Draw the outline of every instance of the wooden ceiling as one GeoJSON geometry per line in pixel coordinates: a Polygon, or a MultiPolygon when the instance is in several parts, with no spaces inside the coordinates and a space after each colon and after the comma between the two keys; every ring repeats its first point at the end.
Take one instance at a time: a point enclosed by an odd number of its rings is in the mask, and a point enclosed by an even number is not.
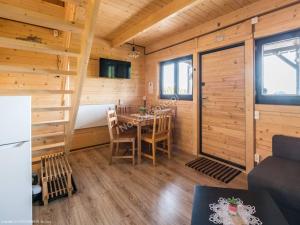
{"type": "MultiPolygon", "coordinates": [[[[258,0],[197,0],[195,1],[189,1],[192,3],[187,4],[188,6],[179,11],[174,13],[143,31],[137,34],[134,38],[135,43],[142,46],[146,46],[157,41],[162,38],[167,37],[215,18],[231,12],[249,4],[256,2],[258,0]]],[[[130,28],[136,25],[149,16],[152,15],[175,0],[102,0],[101,3],[97,23],[96,36],[107,40],[112,41],[130,28]]],[[[128,40],[132,41],[132,37],[128,40]]]]}
{"type": "MultiPolygon", "coordinates": [[[[166,37],[170,37],[183,31],[229,13],[247,5],[254,3],[259,0],[101,0],[97,21],[95,36],[101,38],[110,42],[113,47],[119,46],[127,42],[132,42],[134,40],[136,44],[145,47],[158,42],[166,37]]],[[[19,7],[22,1],[22,8],[42,13],[53,16],[58,14],[48,9],[50,3],[56,5],[57,11],[61,12],[61,18],[65,18],[63,7],[64,3],[71,3],[77,5],[77,24],[79,28],[84,22],[86,17],[85,12],[85,8],[89,0],[36,0],[38,4],[33,5],[31,0],[21,1],[23,0],[0,0],[0,3],[9,4],[15,7],[19,7]]],[[[4,18],[13,19],[9,15],[5,15],[4,18]]]]}

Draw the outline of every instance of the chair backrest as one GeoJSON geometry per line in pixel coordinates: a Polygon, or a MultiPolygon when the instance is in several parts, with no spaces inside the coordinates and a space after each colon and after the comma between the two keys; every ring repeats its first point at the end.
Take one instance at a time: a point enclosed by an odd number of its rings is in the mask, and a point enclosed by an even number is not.
{"type": "Polygon", "coordinates": [[[154,114],[159,112],[161,113],[165,113],[165,112],[169,114],[170,116],[171,114],[173,118],[176,118],[177,112],[177,107],[175,106],[153,106],[155,105],[148,107],[150,108],[149,112],[151,113],[149,114],[154,114]]]}
{"type": "Polygon", "coordinates": [[[122,105],[118,105],[117,104],[116,109],[117,114],[121,114],[136,113],[138,111],[136,106],[122,105]]]}
{"type": "Polygon", "coordinates": [[[157,136],[166,135],[170,135],[171,128],[171,124],[172,116],[170,115],[166,112],[162,113],[163,112],[156,112],[154,115],[153,132],[152,137],[154,140],[157,136]]]}
{"type": "Polygon", "coordinates": [[[122,105],[118,105],[117,104],[116,109],[117,114],[124,114],[128,113],[129,109],[128,106],[122,105]]]}
{"type": "Polygon", "coordinates": [[[114,134],[119,134],[119,130],[118,125],[117,115],[115,110],[108,110],[107,113],[107,119],[109,131],[110,139],[111,140],[115,139],[114,138],[114,134]]]}

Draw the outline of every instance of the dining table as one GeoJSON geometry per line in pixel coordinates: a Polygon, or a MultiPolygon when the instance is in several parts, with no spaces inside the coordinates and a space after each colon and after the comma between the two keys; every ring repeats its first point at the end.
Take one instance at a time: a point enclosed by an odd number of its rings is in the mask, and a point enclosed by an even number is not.
{"type": "Polygon", "coordinates": [[[141,163],[142,149],[142,127],[152,125],[153,127],[154,119],[154,115],[150,114],[146,114],[142,115],[137,113],[122,113],[124,114],[119,114],[117,115],[118,119],[118,122],[122,124],[121,129],[121,133],[122,131],[122,130],[126,130],[132,127],[136,127],[137,129],[137,137],[138,163],[139,164],[141,163]]]}

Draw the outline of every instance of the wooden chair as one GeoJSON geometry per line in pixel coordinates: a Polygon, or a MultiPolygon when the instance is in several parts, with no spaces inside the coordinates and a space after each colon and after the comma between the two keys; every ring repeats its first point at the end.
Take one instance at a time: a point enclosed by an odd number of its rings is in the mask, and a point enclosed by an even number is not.
{"type": "Polygon", "coordinates": [[[155,113],[154,116],[154,121],[153,128],[151,133],[142,134],[142,141],[146,142],[152,145],[152,155],[144,153],[142,155],[153,160],[153,164],[155,167],[156,163],[156,150],[159,150],[164,152],[168,154],[168,157],[170,160],[171,156],[171,126],[172,116],[166,113],[155,113]],[[157,146],[158,143],[163,143],[162,147],[157,146]],[[163,144],[167,141],[167,145],[163,144]]]}
{"type": "Polygon", "coordinates": [[[175,136],[176,128],[177,106],[176,105],[168,106],[159,106],[152,105],[154,106],[150,106],[150,110],[149,110],[151,114],[154,114],[155,112],[160,113],[165,113],[171,116],[172,116],[171,131],[171,142],[172,144],[175,136]]]}
{"type": "Polygon", "coordinates": [[[116,110],[117,114],[124,114],[133,113],[137,113],[138,111],[137,107],[136,106],[122,105],[116,105],[116,110]]]}
{"type": "Polygon", "coordinates": [[[107,118],[109,131],[110,139],[110,145],[111,155],[109,164],[110,163],[111,165],[113,158],[114,158],[121,159],[119,158],[128,159],[132,159],[132,164],[135,165],[135,135],[131,133],[120,132],[120,130],[118,124],[117,115],[115,110],[108,110],[107,113],[107,118]],[[128,143],[132,145],[132,154],[128,156],[129,155],[116,155],[115,152],[115,144],[116,146],[116,153],[119,153],[119,144],[122,143],[128,143]]]}

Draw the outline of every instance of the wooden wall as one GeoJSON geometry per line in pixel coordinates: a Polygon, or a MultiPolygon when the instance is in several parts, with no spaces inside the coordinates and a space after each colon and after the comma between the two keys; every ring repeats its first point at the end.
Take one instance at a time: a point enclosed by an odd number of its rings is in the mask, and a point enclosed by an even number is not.
{"type": "Polygon", "coordinates": [[[199,106],[198,108],[199,100],[198,85],[199,81],[198,66],[198,53],[201,51],[205,51],[242,42],[252,37],[251,34],[251,25],[249,21],[227,28],[221,31],[215,32],[210,34],[172,47],[146,56],[145,70],[146,78],[146,90],[149,82],[154,83],[154,89],[153,94],[149,94],[147,90],[145,91],[151,104],[165,104],[163,103],[169,100],[159,100],[159,62],[170,59],[187,55],[193,54],[193,64],[194,68],[193,79],[193,101],[181,101],[183,100],[176,101],[177,109],[176,127],[175,146],[184,151],[196,155],[198,151],[199,139],[199,106]],[[220,34],[223,37],[220,39],[220,34]]]}
{"type": "MultiPolygon", "coordinates": [[[[111,49],[107,42],[95,38],[94,41],[88,69],[88,77],[84,85],[83,92],[80,104],[103,104],[112,103],[117,104],[119,99],[125,104],[141,104],[142,96],[144,96],[144,62],[143,49],[138,49],[142,54],[140,58],[132,61],[132,75],[130,80],[99,78],[99,58],[102,57],[121,60],[130,60],[127,56],[132,47],[126,44],[121,48],[117,48],[111,49]]],[[[62,32],[55,38],[52,29],[45,28],[3,19],[0,18],[0,36],[12,38],[25,38],[29,36],[35,36],[41,39],[42,43],[49,45],[51,47],[63,47],[65,44],[66,33],[62,32]]],[[[64,82],[64,76],[0,73],[0,88],[18,90],[24,89],[34,90],[39,89],[56,90],[60,90],[64,82]]],[[[62,69],[62,57],[51,55],[10,49],[0,48],[0,64],[26,66],[38,68],[57,69],[62,69]]],[[[76,149],[105,143],[109,142],[108,131],[106,127],[98,127],[75,131],[72,143],[72,149],[76,149]]],[[[65,18],[65,8],[42,0],[27,0],[21,3],[24,8],[54,16],[61,18],[65,18]]],[[[41,107],[60,106],[64,98],[60,95],[32,95],[32,107],[41,107]]],[[[56,120],[60,120],[64,118],[64,111],[56,112],[33,112],[32,117],[33,122],[56,120]]],[[[33,134],[64,131],[64,126],[60,125],[54,126],[33,127],[33,134]]],[[[49,144],[60,141],[63,141],[63,137],[59,137],[60,140],[57,138],[38,139],[33,142],[33,146],[39,146],[45,144],[49,144]]],[[[72,34],[71,38],[70,49],[79,49],[80,41],[80,34],[72,34]]],[[[12,5],[19,6],[20,0],[0,0],[1,3],[8,3],[12,5]]],[[[79,6],[77,13],[77,17],[83,16],[85,9],[79,6]]],[[[76,58],[71,58],[71,70],[76,70],[76,58]]],[[[71,87],[74,86],[75,78],[71,78],[71,87]]]]}
{"type": "MultiPolygon", "coordinates": [[[[118,104],[119,99],[122,104],[131,105],[141,105],[144,94],[145,87],[144,74],[144,57],[142,48],[137,48],[142,54],[138,59],[129,59],[128,54],[131,49],[131,45],[125,45],[121,48],[112,49],[106,41],[95,38],[93,44],[93,46],[88,69],[88,78],[85,80],[80,105],[95,104],[118,104]],[[131,72],[131,79],[117,79],[99,78],[99,57],[120,60],[131,61],[132,65],[131,72]]],[[[95,128],[83,129],[75,132],[75,136],[73,138],[72,148],[75,149],[101,144],[109,143],[108,131],[107,127],[97,127],[95,128]]]]}
{"type": "MultiPolygon", "coordinates": [[[[0,73],[0,88],[2,91],[7,89],[20,90],[60,90],[63,78],[62,76],[25,74],[13,73],[0,73]]],[[[64,42],[65,35],[62,31],[57,38],[53,34],[53,30],[3,19],[0,19],[0,37],[17,38],[25,38],[29,36],[35,36],[40,38],[41,42],[52,47],[62,47],[64,42]]],[[[61,68],[61,58],[58,56],[4,48],[0,48],[0,64],[4,65],[33,67],[38,68],[57,69],[61,68]]],[[[62,18],[64,17],[64,8],[56,5],[41,1],[26,0],[26,2],[22,2],[22,6],[37,12],[42,11],[46,14],[62,18]]],[[[61,95],[54,95],[34,94],[32,97],[32,107],[48,107],[61,105],[63,99],[61,95]]],[[[43,121],[56,120],[61,120],[65,117],[63,111],[59,111],[55,112],[32,112],[32,123],[43,121]]],[[[42,126],[38,127],[33,127],[32,132],[33,135],[38,134],[54,132],[63,132],[64,130],[63,125],[55,125],[46,127],[42,126]]],[[[37,139],[32,142],[33,147],[58,142],[57,138],[48,138],[47,140],[43,139],[37,139]]],[[[1,0],[1,2],[19,6],[20,1],[14,0],[1,0]]],[[[60,137],[61,141],[63,141],[63,137],[60,137]]]]}
{"type": "MultiPolygon", "coordinates": [[[[155,103],[160,102],[158,86],[159,84],[159,62],[193,53],[194,57],[194,90],[198,83],[198,52],[227,46],[236,43],[245,42],[245,59],[246,111],[246,123],[247,167],[248,172],[253,167],[254,153],[257,152],[263,158],[272,154],[271,136],[275,134],[283,134],[295,136],[300,136],[299,132],[300,120],[299,122],[300,110],[300,106],[275,106],[255,105],[254,96],[254,53],[253,38],[258,38],[300,28],[300,4],[298,4],[258,17],[258,23],[252,26],[250,20],[189,41],[167,48],[146,55],[145,72],[146,89],[148,82],[152,81],[154,85],[154,94],[148,94],[146,90],[147,95],[151,101],[155,103]],[[260,112],[260,119],[254,122],[254,109],[260,112]]],[[[183,130],[176,133],[176,146],[184,151],[194,154],[197,154],[199,138],[198,115],[198,107],[199,97],[197,91],[194,91],[194,102],[178,101],[177,104],[179,110],[178,115],[178,127],[183,130]]]]}
{"type": "MultiPolygon", "coordinates": [[[[150,105],[154,105],[175,104],[177,107],[176,125],[175,130],[174,145],[178,148],[184,151],[191,152],[193,151],[193,146],[194,142],[192,137],[194,132],[193,127],[194,120],[193,113],[193,101],[186,101],[160,100],[159,95],[159,62],[162,61],[174,58],[193,54],[197,43],[193,40],[192,41],[186,42],[180,45],[175,46],[166,50],[162,51],[146,56],[145,67],[145,75],[147,102],[150,105]],[[148,93],[148,86],[149,82],[153,82],[153,93],[148,93]]],[[[198,76],[194,72],[194,77],[198,76]]],[[[196,69],[195,64],[193,69],[196,69]]]]}
{"type": "MultiPolygon", "coordinates": [[[[260,156],[261,160],[268,156],[272,155],[272,136],[276,134],[281,134],[293,136],[300,137],[300,106],[290,106],[268,105],[255,105],[255,110],[259,112],[259,119],[256,120],[256,151],[260,156]]],[[[279,33],[300,28],[300,4],[263,16],[259,18],[259,23],[255,27],[254,38],[260,38],[279,33]]]]}
{"type": "MultiPolygon", "coordinates": [[[[200,37],[148,55],[132,61],[133,69],[132,80],[114,80],[97,77],[98,73],[98,58],[103,57],[126,60],[130,47],[126,46],[116,49],[111,49],[106,42],[95,39],[89,67],[89,78],[85,81],[81,104],[94,104],[117,103],[119,99],[125,104],[141,104],[142,95],[147,95],[149,104],[169,104],[164,100],[160,100],[158,87],[159,81],[159,62],[165,60],[192,54],[194,61],[194,101],[177,101],[177,115],[175,141],[175,146],[189,153],[197,154],[199,129],[198,124],[199,113],[198,104],[199,100],[198,91],[199,76],[198,71],[198,52],[230,45],[235,43],[246,42],[245,66],[246,70],[246,98],[248,98],[246,110],[248,126],[254,125],[253,116],[253,109],[260,111],[260,118],[255,121],[256,128],[254,137],[254,131],[248,129],[247,140],[249,148],[247,160],[252,162],[254,149],[250,146],[256,139],[256,151],[263,158],[271,154],[271,138],[273,134],[283,134],[299,136],[299,128],[300,106],[276,106],[254,105],[253,100],[253,38],[259,38],[282,32],[300,28],[300,3],[259,17],[258,23],[252,26],[250,20],[200,37]],[[155,85],[153,94],[148,93],[147,86],[150,81],[155,85]]],[[[2,73],[0,77],[0,89],[60,89],[63,81],[63,77],[42,75],[2,73]]],[[[15,38],[19,36],[23,38],[32,35],[41,38],[42,42],[54,47],[60,47],[64,45],[65,35],[62,31],[57,38],[53,34],[53,30],[7,20],[0,19],[0,36],[15,38]]],[[[0,63],[14,65],[23,65],[56,69],[61,67],[61,58],[45,54],[0,48],[0,63]]],[[[108,142],[107,128],[94,128],[77,131],[73,140],[73,148],[78,148],[108,142]]],[[[65,14],[64,8],[44,1],[28,0],[22,3],[22,7],[37,11],[41,11],[47,14],[63,18],[65,14]]],[[[62,101],[61,97],[55,96],[34,95],[33,100],[33,106],[55,106],[60,105],[62,101]]],[[[63,119],[63,112],[40,112],[33,114],[33,121],[37,121],[49,119],[63,119]]],[[[20,0],[0,0],[0,2],[8,3],[19,6],[20,0]]],[[[73,37],[74,48],[78,48],[78,36],[73,37]]],[[[61,130],[61,126],[52,126],[52,130],[61,130]]],[[[42,131],[42,128],[36,128],[35,133],[50,131],[42,131]]],[[[74,69],[74,61],[71,65],[74,69]]]]}
{"type": "Polygon", "coordinates": [[[261,159],[263,159],[272,154],[272,139],[273,135],[280,134],[288,135],[289,136],[300,137],[300,106],[286,106],[264,105],[256,105],[255,109],[259,112],[259,119],[256,120],[256,152],[260,155],[261,159]]]}

